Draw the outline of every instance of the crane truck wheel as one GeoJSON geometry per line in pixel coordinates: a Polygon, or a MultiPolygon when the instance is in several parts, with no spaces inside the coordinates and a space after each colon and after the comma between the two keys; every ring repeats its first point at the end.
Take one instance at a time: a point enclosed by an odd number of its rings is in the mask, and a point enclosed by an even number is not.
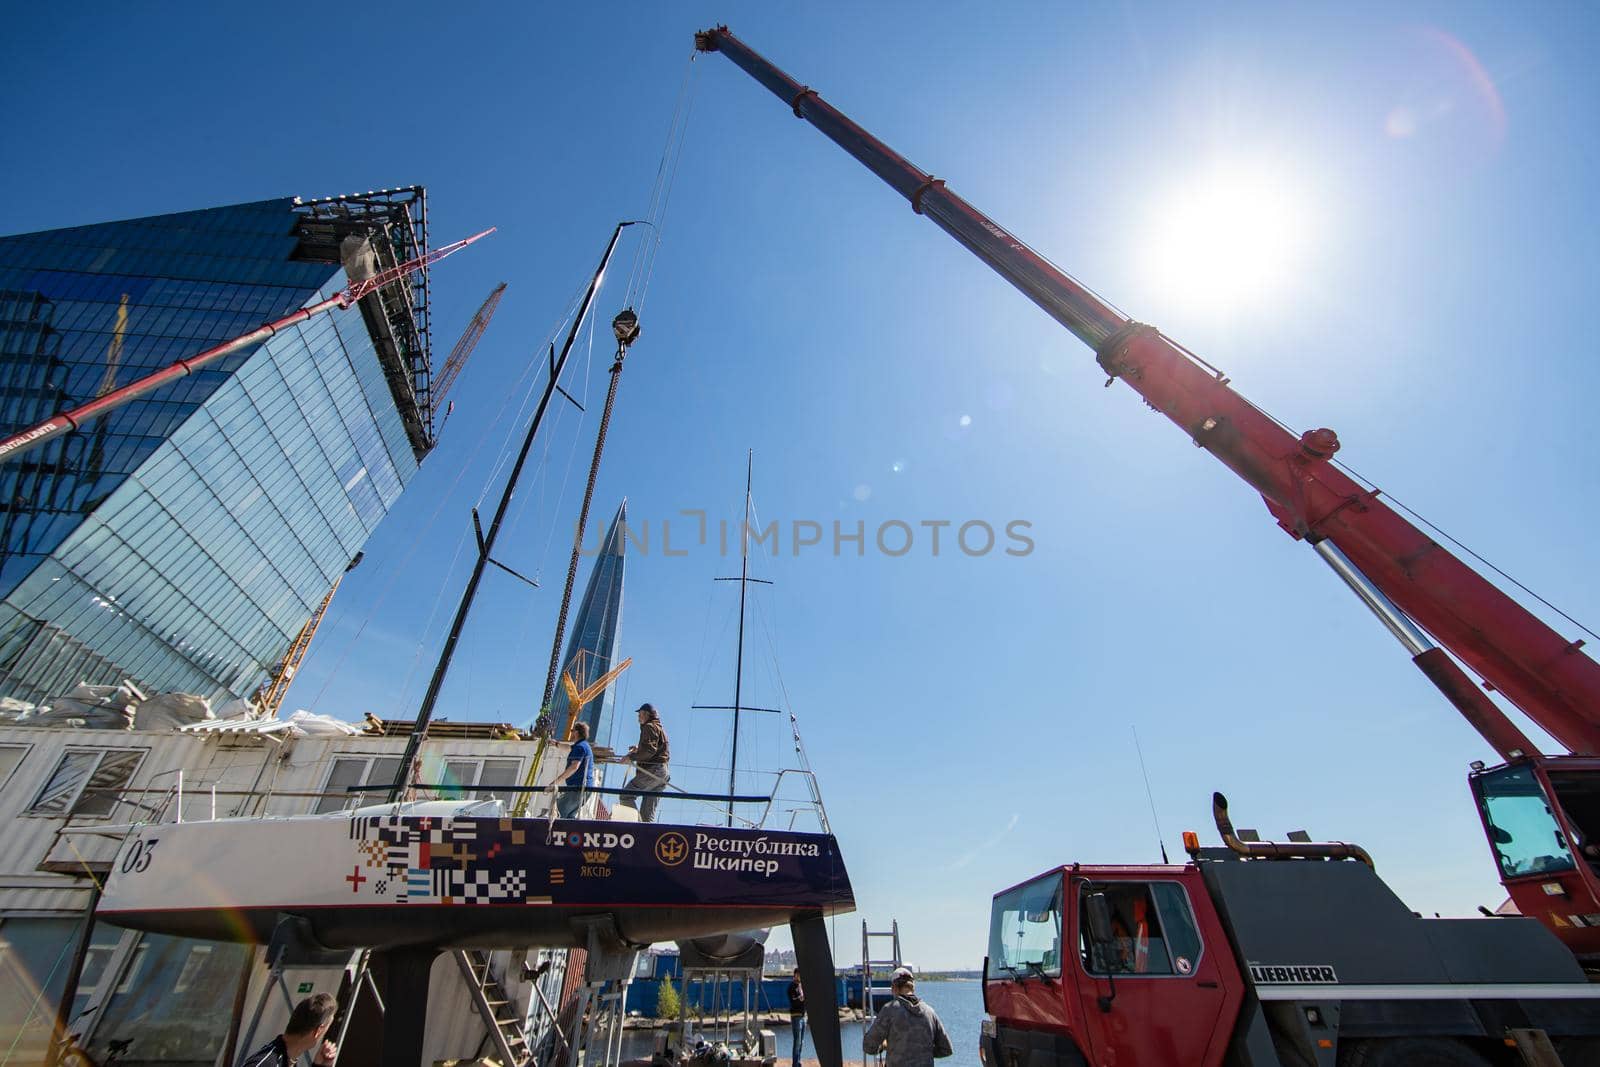
{"type": "Polygon", "coordinates": [[[1470,1048],[1454,1040],[1433,1038],[1401,1038],[1364,1041],[1340,1049],[1339,1067],[1490,1067],[1489,1061],[1470,1048]],[[1350,1054],[1347,1058],[1344,1054],[1347,1050],[1350,1054]]]}

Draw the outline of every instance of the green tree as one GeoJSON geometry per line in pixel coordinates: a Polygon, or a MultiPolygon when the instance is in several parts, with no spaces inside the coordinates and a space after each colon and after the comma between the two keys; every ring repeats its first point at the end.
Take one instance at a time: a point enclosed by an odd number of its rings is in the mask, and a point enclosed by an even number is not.
{"type": "Polygon", "coordinates": [[[680,999],[676,990],[669,978],[662,978],[659,987],[655,1014],[658,1019],[676,1019],[680,1013],[680,999]]]}

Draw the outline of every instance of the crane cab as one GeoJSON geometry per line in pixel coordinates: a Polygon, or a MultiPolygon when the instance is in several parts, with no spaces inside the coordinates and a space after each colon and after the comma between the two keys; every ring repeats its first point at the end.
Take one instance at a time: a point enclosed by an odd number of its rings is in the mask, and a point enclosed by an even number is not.
{"type": "Polygon", "coordinates": [[[1158,1063],[1215,1064],[1222,1060],[1244,987],[1222,927],[1195,864],[1179,866],[1063,867],[1002,892],[993,899],[984,990],[985,1010],[991,1017],[979,1047],[986,1067],[1016,1064],[1158,1063]]]}
{"type": "Polygon", "coordinates": [[[1519,913],[1538,919],[1556,934],[1591,972],[1600,971],[1600,758],[1539,756],[1520,759],[1495,767],[1474,769],[1469,781],[1502,883],[1519,913]]]}

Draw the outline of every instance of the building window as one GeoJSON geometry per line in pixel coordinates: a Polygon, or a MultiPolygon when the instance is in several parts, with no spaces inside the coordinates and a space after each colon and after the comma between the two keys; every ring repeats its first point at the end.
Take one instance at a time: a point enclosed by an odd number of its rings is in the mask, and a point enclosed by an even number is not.
{"type": "Polygon", "coordinates": [[[445,787],[436,791],[440,799],[498,799],[510,806],[517,793],[503,788],[519,785],[520,760],[509,759],[486,758],[482,759],[446,759],[443,774],[433,780],[445,787]]]}
{"type": "Polygon", "coordinates": [[[334,759],[333,767],[322,791],[323,795],[315,803],[313,812],[317,814],[339,811],[353,806],[382,802],[388,795],[389,787],[399,770],[401,761],[399,757],[340,756],[334,759]],[[351,787],[374,784],[377,788],[351,792],[351,787]]]}
{"type": "Polygon", "coordinates": [[[63,816],[108,816],[120,800],[120,794],[130,783],[145,754],[140,749],[112,749],[108,750],[67,750],[29,809],[32,814],[63,816]]]}
{"type": "Polygon", "coordinates": [[[173,987],[173,993],[186,993],[208,961],[213,949],[212,945],[196,945],[191,947],[173,987]]]}
{"type": "Polygon", "coordinates": [[[30,746],[24,745],[0,745],[0,788],[4,788],[10,777],[19,765],[30,746]]]}

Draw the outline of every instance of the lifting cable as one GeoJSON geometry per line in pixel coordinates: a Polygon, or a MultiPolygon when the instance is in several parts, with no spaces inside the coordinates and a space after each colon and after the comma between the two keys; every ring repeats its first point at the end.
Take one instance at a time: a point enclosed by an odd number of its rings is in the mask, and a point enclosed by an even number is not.
{"type": "Polygon", "coordinates": [[[624,297],[624,306],[633,308],[642,315],[646,296],[653,274],[663,235],[666,216],[687,136],[688,125],[692,116],[697,82],[695,75],[698,52],[691,51],[676,101],[645,219],[652,232],[637,248],[624,297]]]}
{"type": "Polygon", "coordinates": [[[559,609],[548,671],[537,715],[549,715],[559,677],[563,641],[588,518],[621,373],[628,348],[638,335],[637,312],[641,310],[652,278],[673,184],[680,164],[693,98],[695,53],[691,53],[675,105],[644,221],[652,233],[637,246],[624,299],[624,310],[613,323],[618,346],[603,407],[559,609]]]}
{"type": "MultiPolygon", "coordinates": [[[[1462,542],[1393,495],[1389,490],[1381,490],[1384,500],[1442,538],[1550,611],[1591,637],[1600,640],[1600,635],[1462,542]]],[[[1236,392],[1238,398],[1293,437],[1300,436],[1290,426],[1270,412],[1236,392]]],[[[1374,493],[1379,492],[1377,484],[1355,470],[1342,460],[1328,460],[1374,493]]],[[[1222,378],[1221,372],[1176,342],[1171,342],[1195,361],[1222,378]]]]}
{"type": "MultiPolygon", "coordinates": [[[[1409,507],[1386,490],[1383,495],[1387,501],[1429,529],[1536,601],[1589,636],[1600,640],[1600,635],[1505,571],[1409,507]]],[[[1357,480],[1375,490],[1373,483],[1341,461],[1333,460],[1337,465],[1357,480]]]]}

